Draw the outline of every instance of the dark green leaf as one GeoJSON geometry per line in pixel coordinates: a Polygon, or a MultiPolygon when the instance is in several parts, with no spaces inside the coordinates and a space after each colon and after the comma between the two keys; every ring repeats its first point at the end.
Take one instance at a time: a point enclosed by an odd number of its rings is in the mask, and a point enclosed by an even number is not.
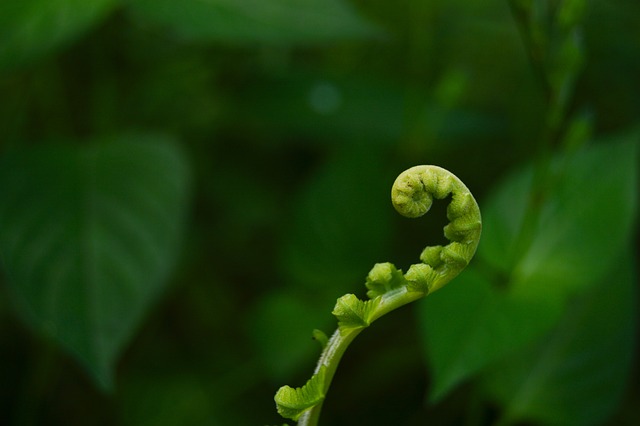
{"type": "Polygon", "coordinates": [[[483,368],[490,362],[523,345],[553,325],[552,318],[546,314],[545,306],[514,298],[503,292],[497,291],[488,278],[475,267],[470,266],[443,291],[430,295],[419,311],[425,328],[425,347],[428,354],[430,367],[435,379],[430,392],[430,398],[435,401],[441,398],[454,386],[483,368]]]}
{"type": "Polygon", "coordinates": [[[182,231],[187,199],[188,173],[184,158],[174,144],[162,137],[131,135],[82,148],[55,147],[12,154],[4,158],[0,167],[0,251],[9,279],[8,286],[17,308],[32,327],[51,336],[85,365],[97,382],[106,389],[111,386],[114,363],[152,303],[162,292],[175,259],[182,231]]]}
{"type": "Polygon", "coordinates": [[[627,259],[622,262],[601,282],[573,302],[552,332],[541,341],[504,361],[497,364],[483,375],[482,381],[489,394],[503,405],[504,416],[512,423],[519,420],[534,420],[545,425],[584,426],[602,424],[618,404],[626,386],[634,353],[634,338],[637,327],[634,319],[637,314],[636,289],[637,278],[631,260],[627,259]]]}
{"type": "Polygon", "coordinates": [[[80,34],[93,26],[117,5],[117,0],[20,0],[18,1],[3,1],[0,7],[0,69],[20,64],[49,52],[71,41],[80,34]]]}
{"type": "Polygon", "coordinates": [[[341,0],[185,0],[129,0],[129,4],[136,15],[169,28],[182,37],[192,40],[220,41],[238,44],[272,43],[297,44],[314,43],[346,38],[357,38],[370,36],[376,32],[373,26],[357,15],[347,3],[341,0]]]}

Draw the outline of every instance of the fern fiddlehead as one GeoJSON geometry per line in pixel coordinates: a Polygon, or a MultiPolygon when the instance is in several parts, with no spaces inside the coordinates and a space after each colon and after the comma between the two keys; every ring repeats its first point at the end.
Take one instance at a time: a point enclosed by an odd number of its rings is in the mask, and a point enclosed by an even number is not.
{"type": "Polygon", "coordinates": [[[377,263],[371,270],[366,279],[368,301],[362,301],[351,293],[339,298],[332,313],[338,319],[338,328],[325,345],[312,377],[304,386],[295,389],[288,386],[280,387],[275,397],[278,412],[284,417],[297,421],[299,426],[313,426],[317,425],[323,402],[340,360],[349,345],[360,332],[378,318],[400,307],[438,290],[458,275],[467,265],[475,253],[480,239],[482,225],[479,207],[469,190],[456,176],[444,169],[436,166],[423,165],[410,168],[398,176],[392,188],[392,202],[398,213],[411,218],[420,217],[429,211],[434,199],[444,199],[451,196],[447,211],[448,224],[444,228],[444,235],[451,242],[445,246],[427,246],[420,255],[420,263],[412,265],[405,274],[390,263],[377,263]]]}

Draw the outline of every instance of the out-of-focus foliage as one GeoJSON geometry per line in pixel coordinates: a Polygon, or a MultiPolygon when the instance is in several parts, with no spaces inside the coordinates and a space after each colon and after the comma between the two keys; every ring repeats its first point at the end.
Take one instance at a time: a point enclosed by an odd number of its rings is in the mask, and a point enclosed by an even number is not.
{"type": "Polygon", "coordinates": [[[109,389],[112,385],[112,365],[143,315],[162,292],[169,271],[175,262],[183,229],[187,182],[186,165],[182,154],[169,142],[158,136],[134,134],[79,148],[58,146],[6,154],[0,166],[0,185],[4,190],[0,199],[0,221],[3,225],[0,246],[8,279],[7,284],[19,311],[33,327],[51,336],[87,366],[100,386],[109,389]]]}
{"type": "Polygon", "coordinates": [[[574,425],[601,424],[615,408],[628,383],[628,375],[634,352],[634,339],[637,290],[637,277],[628,258],[624,257],[622,261],[615,263],[610,274],[574,300],[557,323],[553,331],[542,340],[488,369],[481,380],[490,394],[505,407],[502,417],[511,421],[527,418],[550,424],[574,425]]]}
{"type": "Polygon", "coordinates": [[[640,110],[640,4],[634,0],[432,0],[403,0],[119,1],[26,0],[1,2],[0,24],[0,423],[11,425],[235,425],[281,424],[272,396],[283,383],[303,385],[321,348],[311,338],[314,327],[330,332],[335,322],[330,313],[339,295],[363,292],[366,274],[376,262],[389,261],[404,269],[415,261],[423,246],[444,243],[445,203],[436,203],[428,217],[412,222],[394,214],[388,194],[397,173],[415,164],[437,164],[460,176],[478,199],[485,221],[483,239],[470,269],[429,299],[391,314],[362,334],[343,361],[324,404],[322,424],[410,425],[505,424],[639,424],[637,273],[638,120],[640,110]]]}
{"type": "Polygon", "coordinates": [[[70,42],[84,31],[94,26],[118,4],[115,0],[93,0],[89,1],[77,0],[27,0],[23,1],[6,1],[0,7],[0,68],[13,67],[40,58],[45,54],[50,53],[70,42]]]}
{"type": "MultiPolygon", "coordinates": [[[[432,398],[437,398],[450,390],[452,386],[525,344],[529,343],[557,323],[567,308],[567,302],[605,279],[627,250],[637,205],[637,153],[634,144],[609,143],[573,155],[571,159],[560,158],[553,163],[550,180],[536,205],[528,205],[536,174],[530,168],[510,177],[487,202],[483,211],[484,239],[473,265],[474,270],[460,278],[454,289],[423,304],[426,343],[435,375],[432,398]],[[536,215],[536,223],[526,229],[527,215],[536,215]],[[459,308],[460,312],[454,316],[447,314],[459,308]],[[604,223],[616,225],[603,228],[604,223]]],[[[619,365],[618,357],[626,357],[630,347],[619,347],[609,353],[610,361],[619,365]]]]}
{"type": "Polygon", "coordinates": [[[352,11],[348,4],[339,0],[268,0],[186,0],[179,2],[172,0],[127,0],[137,19],[154,22],[188,40],[197,41],[221,41],[231,44],[260,43],[305,44],[349,37],[361,37],[375,34],[374,26],[352,11]]]}

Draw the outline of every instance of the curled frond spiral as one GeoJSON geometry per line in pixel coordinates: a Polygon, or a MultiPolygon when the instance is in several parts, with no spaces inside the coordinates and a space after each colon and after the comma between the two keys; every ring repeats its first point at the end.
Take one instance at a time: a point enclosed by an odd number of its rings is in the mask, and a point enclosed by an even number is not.
{"type": "Polygon", "coordinates": [[[443,199],[451,195],[451,200],[447,210],[448,225],[444,226],[444,235],[451,242],[445,246],[427,246],[419,257],[422,263],[411,266],[405,276],[414,289],[430,293],[442,287],[462,271],[474,255],[480,239],[482,225],[479,207],[473,196],[463,182],[452,173],[440,167],[428,165],[414,166],[400,174],[392,187],[392,203],[399,213],[410,218],[420,217],[429,211],[434,199],[443,199]]]}

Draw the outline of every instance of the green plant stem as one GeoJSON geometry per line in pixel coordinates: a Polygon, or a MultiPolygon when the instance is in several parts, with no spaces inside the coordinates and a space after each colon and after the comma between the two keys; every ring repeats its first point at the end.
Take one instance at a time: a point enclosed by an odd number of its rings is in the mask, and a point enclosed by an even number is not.
{"type": "Polygon", "coordinates": [[[532,242],[539,219],[539,210],[548,189],[553,183],[553,176],[550,169],[552,154],[555,148],[561,141],[567,119],[568,105],[573,92],[573,85],[580,67],[558,68],[553,59],[553,45],[562,43],[564,39],[573,36],[573,32],[578,24],[574,23],[572,29],[562,28],[557,21],[558,8],[550,8],[549,4],[543,3],[543,14],[547,19],[542,23],[536,19],[533,2],[507,0],[520,35],[532,69],[539,82],[545,98],[547,109],[539,140],[537,155],[527,209],[519,230],[512,255],[511,270],[516,269],[515,259],[520,259],[532,242]],[[564,75],[564,84],[554,84],[553,74],[559,71],[564,75]]]}
{"type": "MultiPolygon", "coordinates": [[[[332,335],[324,349],[320,357],[314,374],[318,373],[322,366],[326,366],[325,375],[325,393],[329,390],[330,385],[343,355],[348,347],[358,334],[363,331],[365,327],[362,328],[352,329],[347,333],[341,332],[339,328],[332,335]]],[[[418,291],[412,291],[405,288],[401,288],[383,295],[379,304],[376,309],[372,314],[370,322],[371,322],[396,309],[426,296],[426,293],[418,291]]],[[[298,421],[298,426],[317,426],[322,408],[323,403],[321,402],[303,414],[298,421]]]]}
{"type": "MultiPolygon", "coordinates": [[[[354,330],[349,333],[344,335],[337,329],[330,338],[327,345],[323,351],[314,374],[317,373],[322,365],[327,366],[326,375],[326,391],[328,389],[342,357],[349,345],[363,329],[358,329],[354,330]]],[[[321,402],[303,414],[298,421],[298,426],[317,426],[320,414],[323,404],[321,402]]]]}
{"type": "Polygon", "coordinates": [[[508,3],[511,13],[524,46],[530,65],[544,92],[547,103],[550,103],[550,99],[552,98],[553,88],[549,80],[546,70],[544,61],[546,56],[545,47],[534,36],[531,20],[530,11],[518,5],[516,0],[509,0],[508,3]]]}

